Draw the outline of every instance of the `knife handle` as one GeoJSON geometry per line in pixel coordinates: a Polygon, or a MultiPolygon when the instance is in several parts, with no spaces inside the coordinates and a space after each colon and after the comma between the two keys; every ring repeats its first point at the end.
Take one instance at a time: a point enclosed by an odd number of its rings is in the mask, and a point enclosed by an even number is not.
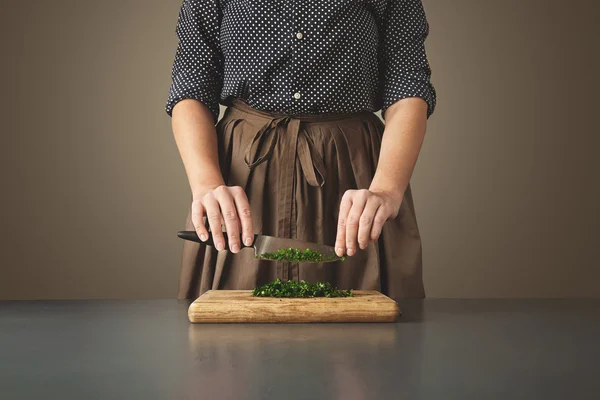
{"type": "MultiPolygon", "coordinates": [[[[198,235],[196,231],[179,231],[177,234],[178,237],[189,241],[193,241],[198,243],[202,243],[208,245],[212,247],[216,247],[213,241],[212,235],[209,231],[209,238],[204,242],[202,242],[198,235]]],[[[241,239],[240,244],[242,248],[247,247],[253,247],[258,235],[259,234],[254,234],[253,244],[249,246],[245,245],[241,239]]],[[[223,231],[223,236],[225,244],[225,249],[229,249],[229,243],[227,234],[223,231]]]]}

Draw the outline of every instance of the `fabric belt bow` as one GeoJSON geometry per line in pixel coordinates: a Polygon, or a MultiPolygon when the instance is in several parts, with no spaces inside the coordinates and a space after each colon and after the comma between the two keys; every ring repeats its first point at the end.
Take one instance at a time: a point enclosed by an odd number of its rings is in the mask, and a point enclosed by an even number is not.
{"type": "Polygon", "coordinates": [[[323,186],[325,178],[325,168],[322,156],[318,151],[312,139],[307,135],[305,131],[300,130],[300,124],[301,120],[288,115],[270,119],[254,136],[245,151],[244,161],[250,169],[266,160],[271,156],[279,135],[284,134],[290,139],[289,143],[293,146],[296,143],[296,150],[303,173],[309,185],[317,187],[323,186]],[[266,149],[262,154],[258,154],[259,149],[265,147],[266,144],[266,149]],[[285,131],[281,132],[277,128],[280,126],[285,126],[285,131]]]}

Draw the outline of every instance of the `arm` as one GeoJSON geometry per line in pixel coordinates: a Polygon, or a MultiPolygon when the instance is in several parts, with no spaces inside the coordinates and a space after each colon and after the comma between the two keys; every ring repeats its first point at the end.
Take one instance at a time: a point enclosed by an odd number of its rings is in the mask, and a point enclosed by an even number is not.
{"type": "Polygon", "coordinates": [[[208,220],[215,244],[218,250],[225,249],[221,223],[225,223],[231,249],[234,253],[240,250],[240,226],[243,233],[245,243],[252,244],[253,231],[248,200],[242,189],[238,187],[226,187],[219,165],[216,125],[219,113],[219,100],[223,79],[223,64],[219,44],[219,31],[221,16],[218,0],[184,0],[179,15],[176,31],[179,41],[172,71],[172,82],[165,111],[172,117],[172,127],[175,140],[183,162],[193,196],[192,207],[192,221],[201,240],[205,241],[208,237],[208,232],[203,221],[205,214],[208,220]]]}
{"type": "Polygon", "coordinates": [[[343,255],[346,251],[349,256],[355,255],[357,242],[360,249],[365,249],[369,243],[377,240],[386,221],[393,219],[398,215],[403,198],[413,172],[425,134],[427,119],[433,112],[436,104],[436,93],[430,82],[431,72],[425,51],[424,43],[428,34],[429,28],[421,0],[390,0],[385,13],[386,17],[382,23],[380,71],[383,101],[382,110],[385,126],[377,169],[369,189],[347,191],[341,201],[336,242],[336,254],[343,255]]]}
{"type": "MultiPolygon", "coordinates": [[[[411,178],[425,135],[427,122],[427,105],[421,98],[408,98],[397,102],[390,107],[386,113],[387,117],[381,147],[378,165],[370,187],[369,191],[388,193],[400,202],[411,178]]],[[[399,210],[400,204],[397,204],[399,210]]]]}
{"type": "Polygon", "coordinates": [[[217,137],[212,115],[205,105],[195,100],[185,99],[180,102],[174,107],[172,115],[172,128],[177,147],[181,156],[194,200],[200,198],[208,188],[214,188],[225,184],[219,167],[217,137]]]}
{"type": "Polygon", "coordinates": [[[435,89],[430,82],[431,72],[425,48],[425,41],[429,32],[429,26],[421,0],[391,0],[386,11],[387,18],[383,22],[380,67],[383,100],[382,113],[385,123],[385,128],[378,166],[370,190],[390,193],[401,200],[412,175],[425,134],[427,119],[433,113],[436,103],[435,89]]]}

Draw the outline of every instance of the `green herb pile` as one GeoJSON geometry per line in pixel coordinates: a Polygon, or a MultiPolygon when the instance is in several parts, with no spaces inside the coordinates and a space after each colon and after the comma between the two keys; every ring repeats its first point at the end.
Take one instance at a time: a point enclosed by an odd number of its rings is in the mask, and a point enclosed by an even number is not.
{"type": "Polygon", "coordinates": [[[318,251],[314,251],[307,248],[306,250],[302,250],[295,248],[289,248],[285,249],[280,249],[276,252],[268,253],[263,253],[258,256],[258,258],[292,262],[309,262],[316,263],[336,260],[345,261],[345,256],[339,257],[335,255],[327,257],[318,251]]]}
{"type": "Polygon", "coordinates": [[[253,291],[253,296],[262,297],[279,297],[298,298],[321,297],[353,297],[353,294],[351,290],[339,290],[328,282],[322,283],[308,283],[303,280],[299,282],[289,280],[284,282],[278,279],[270,283],[257,287],[253,291]]]}

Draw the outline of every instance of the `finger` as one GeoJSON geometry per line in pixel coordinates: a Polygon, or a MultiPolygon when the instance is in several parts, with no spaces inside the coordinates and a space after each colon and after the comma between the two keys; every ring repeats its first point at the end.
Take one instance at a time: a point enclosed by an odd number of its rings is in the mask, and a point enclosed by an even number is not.
{"type": "Polygon", "coordinates": [[[367,201],[361,216],[359,225],[358,234],[358,244],[361,249],[366,249],[368,245],[370,240],[370,236],[374,218],[377,211],[381,204],[381,200],[375,196],[371,196],[367,201]]]}
{"type": "Polygon", "coordinates": [[[224,186],[216,189],[214,193],[216,198],[219,203],[221,210],[221,214],[225,222],[226,229],[229,246],[229,248],[233,253],[237,253],[241,249],[240,242],[240,223],[233,198],[228,188],[224,186]]]}
{"type": "Polygon", "coordinates": [[[241,187],[237,186],[231,188],[235,205],[239,216],[241,225],[243,241],[246,246],[251,246],[253,241],[254,236],[252,216],[251,207],[245,192],[241,187]]]}
{"type": "Polygon", "coordinates": [[[352,205],[352,199],[351,201],[352,191],[346,191],[343,196],[340,205],[338,216],[338,221],[336,238],[335,245],[335,251],[337,256],[340,257],[344,255],[346,251],[346,239],[345,241],[346,233],[346,226],[348,215],[352,205]]]}
{"type": "Polygon", "coordinates": [[[206,213],[210,228],[212,236],[213,242],[217,250],[220,251],[224,249],[224,242],[222,230],[221,219],[221,213],[219,204],[212,194],[206,196],[203,200],[204,207],[206,208],[206,213]]]}
{"type": "Polygon", "coordinates": [[[348,256],[354,255],[357,249],[357,238],[360,221],[360,219],[368,198],[368,194],[363,191],[357,191],[353,197],[352,202],[352,206],[348,215],[346,226],[346,235],[345,239],[348,256]]]}
{"type": "Polygon", "coordinates": [[[374,216],[370,234],[370,241],[376,241],[379,237],[382,231],[383,226],[389,217],[389,213],[384,206],[380,206],[374,216]]]}
{"type": "Polygon", "coordinates": [[[192,223],[199,237],[204,243],[208,238],[208,232],[206,228],[205,224],[203,220],[205,209],[203,205],[199,202],[195,202],[192,206],[192,213],[191,217],[192,219],[192,223]]]}

